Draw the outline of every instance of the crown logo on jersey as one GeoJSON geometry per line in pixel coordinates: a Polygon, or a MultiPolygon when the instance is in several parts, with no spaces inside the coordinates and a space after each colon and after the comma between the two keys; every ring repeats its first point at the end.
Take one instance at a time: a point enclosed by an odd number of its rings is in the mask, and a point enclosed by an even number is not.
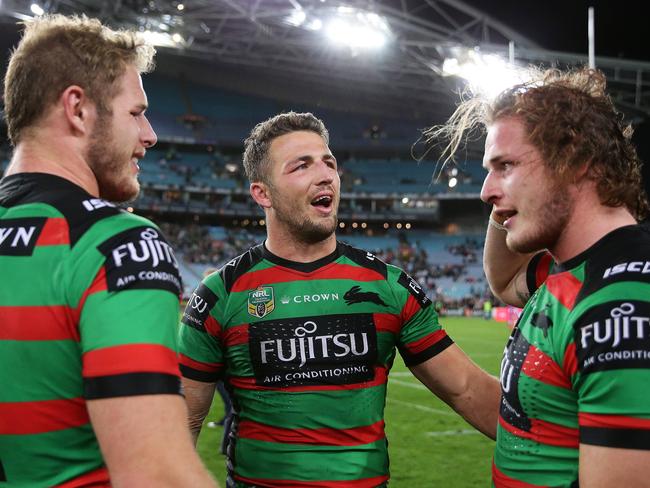
{"type": "Polygon", "coordinates": [[[275,306],[273,288],[269,286],[260,286],[255,290],[248,293],[248,313],[254,317],[263,318],[274,310],[275,306]]]}

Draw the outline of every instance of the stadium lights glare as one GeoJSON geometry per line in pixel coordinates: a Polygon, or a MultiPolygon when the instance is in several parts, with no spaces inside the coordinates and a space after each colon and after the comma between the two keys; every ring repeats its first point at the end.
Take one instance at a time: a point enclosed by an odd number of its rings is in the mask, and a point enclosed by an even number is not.
{"type": "Polygon", "coordinates": [[[326,34],[330,41],[336,44],[342,45],[346,45],[353,48],[381,48],[387,42],[387,35],[379,29],[369,24],[363,25],[363,23],[348,20],[344,18],[336,18],[329,21],[326,28],[326,34]]]}
{"type": "Polygon", "coordinates": [[[177,10],[182,11],[183,11],[185,7],[183,3],[179,3],[177,6],[177,10]]]}
{"type": "Polygon", "coordinates": [[[30,9],[33,14],[37,16],[42,16],[45,12],[43,8],[39,5],[37,3],[33,3],[30,5],[30,9]]]}
{"type": "Polygon", "coordinates": [[[401,201],[403,205],[404,204],[408,204],[409,200],[409,198],[407,197],[403,197],[401,201]]]}
{"type": "Polygon", "coordinates": [[[453,177],[449,179],[448,184],[449,188],[453,188],[457,185],[458,181],[456,177],[453,177]]]}
{"type": "Polygon", "coordinates": [[[168,33],[155,32],[147,30],[143,32],[142,31],[142,35],[148,43],[150,43],[156,46],[167,47],[176,47],[177,44],[168,33]]]}
{"type": "Polygon", "coordinates": [[[456,50],[458,55],[445,59],[442,69],[444,75],[453,75],[461,77],[467,80],[472,91],[488,97],[494,97],[507,88],[516,84],[526,81],[526,71],[509,63],[498,55],[490,54],[482,54],[477,48],[467,50],[456,50]]]}
{"type": "Polygon", "coordinates": [[[182,36],[180,34],[176,33],[175,32],[172,36],[172,40],[177,44],[182,42],[183,40],[182,36]]]}
{"type": "Polygon", "coordinates": [[[306,13],[303,9],[299,8],[294,10],[287,18],[286,21],[287,23],[296,27],[303,25],[307,17],[306,13]]]}

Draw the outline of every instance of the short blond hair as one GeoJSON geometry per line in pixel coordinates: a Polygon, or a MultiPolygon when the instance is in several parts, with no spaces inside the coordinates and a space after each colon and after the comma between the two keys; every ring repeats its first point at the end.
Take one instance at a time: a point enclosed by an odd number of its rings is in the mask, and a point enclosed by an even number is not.
{"type": "Polygon", "coordinates": [[[77,85],[84,89],[87,95],[97,106],[99,111],[110,112],[109,103],[117,94],[118,87],[117,82],[125,72],[128,65],[132,65],[141,73],[152,71],[155,49],[134,32],[123,30],[116,31],[102,25],[100,21],[83,16],[67,16],[56,14],[43,16],[24,23],[24,32],[21,40],[11,55],[4,82],[5,114],[9,139],[15,145],[20,141],[24,131],[37,122],[68,86],[77,85]]]}

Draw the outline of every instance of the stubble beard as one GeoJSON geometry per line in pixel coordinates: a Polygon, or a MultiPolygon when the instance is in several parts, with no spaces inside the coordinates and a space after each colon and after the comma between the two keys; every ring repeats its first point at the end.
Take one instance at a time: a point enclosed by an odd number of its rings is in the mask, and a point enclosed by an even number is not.
{"type": "Polygon", "coordinates": [[[287,205],[275,198],[274,205],[274,210],[278,221],[283,223],[285,227],[294,239],[299,242],[307,244],[317,244],[331,237],[334,233],[338,224],[337,213],[335,212],[328,218],[321,222],[317,222],[311,219],[307,216],[302,216],[300,211],[297,206],[287,205]]]}
{"type": "Polygon", "coordinates": [[[570,197],[566,185],[557,184],[558,186],[548,192],[550,196],[540,207],[534,214],[537,218],[537,227],[517,240],[509,233],[506,239],[506,245],[512,251],[520,253],[528,253],[535,252],[546,249],[553,249],[559,240],[567,225],[574,208],[574,200],[570,197]]]}
{"type": "Polygon", "coordinates": [[[136,177],[124,176],[125,166],[129,164],[130,160],[115,144],[110,112],[100,110],[90,138],[91,141],[87,150],[87,161],[98,183],[100,197],[111,202],[120,203],[131,201],[138,197],[140,187],[136,177]]]}

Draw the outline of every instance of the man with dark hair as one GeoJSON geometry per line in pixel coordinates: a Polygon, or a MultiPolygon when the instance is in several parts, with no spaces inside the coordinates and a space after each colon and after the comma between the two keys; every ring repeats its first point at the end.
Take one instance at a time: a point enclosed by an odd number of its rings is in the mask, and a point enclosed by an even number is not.
{"type": "Polygon", "coordinates": [[[478,429],[492,438],[496,427],[499,390],[498,381],[473,364],[439,326],[433,305],[419,285],[402,270],[384,263],[371,254],[336,241],[335,233],[340,190],[337,162],[328,146],[328,134],[322,122],[311,114],[283,113],[257,125],[245,143],[244,163],[252,197],[266,212],[267,240],[228,263],[222,269],[204,279],[189,300],[181,325],[181,367],[193,434],[196,439],[213,397],[215,383],[223,374],[233,394],[235,414],[228,454],[229,486],[299,487],[336,486],[372,487],[385,486],[389,478],[387,448],[383,417],[388,373],[398,350],[416,377],[478,429]]]}
{"type": "Polygon", "coordinates": [[[117,208],[113,203],[135,198],[138,193],[137,162],[157,138],[145,115],[147,101],[139,74],[151,68],[154,50],[133,32],[115,32],[93,19],[55,15],[31,20],[10,59],[4,85],[5,110],[10,139],[16,148],[0,188],[0,486],[99,486],[216,487],[193,448],[187,426],[176,353],[176,326],[180,280],[174,254],[155,224],[117,208]]]}
{"type": "Polygon", "coordinates": [[[484,256],[485,271],[494,293],[508,304],[525,307],[506,348],[501,369],[502,398],[492,479],[497,487],[580,486],[588,487],[647,486],[650,473],[650,397],[645,389],[650,375],[650,232],[636,222],[647,214],[648,206],[641,184],[641,166],[631,141],[632,129],[624,125],[606,92],[605,75],[595,70],[582,69],[564,72],[554,70],[538,73],[531,82],[508,89],[491,103],[476,99],[464,102],[446,126],[433,129],[431,135],[450,135],[455,144],[467,129],[478,123],[488,129],[483,164],[488,171],[480,198],[493,206],[488,226],[484,256]]]}

